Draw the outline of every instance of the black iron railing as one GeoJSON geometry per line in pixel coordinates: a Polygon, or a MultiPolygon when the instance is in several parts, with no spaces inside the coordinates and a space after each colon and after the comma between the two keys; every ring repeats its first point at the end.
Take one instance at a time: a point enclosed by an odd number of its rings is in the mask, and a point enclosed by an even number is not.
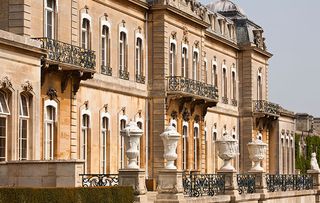
{"type": "Polygon", "coordinates": [[[275,174],[277,175],[271,174],[266,175],[267,189],[270,192],[281,191],[300,190],[308,190],[313,189],[313,179],[311,175],[304,175],[300,174],[296,175],[285,175],[275,174]]]}
{"type": "Polygon", "coordinates": [[[256,178],[255,175],[249,174],[238,174],[237,177],[237,181],[239,194],[254,193],[256,192],[255,181],[256,178]]]}
{"type": "Polygon", "coordinates": [[[56,40],[47,38],[34,38],[37,40],[41,42],[41,48],[47,50],[48,54],[48,59],[55,62],[67,64],[77,66],[86,69],[94,70],[96,64],[95,59],[96,59],[95,52],[91,50],[85,49],[78,46],[73,45],[56,40]]]}
{"type": "Polygon", "coordinates": [[[110,186],[117,186],[119,182],[118,178],[118,174],[80,174],[80,175],[82,178],[82,186],[85,187],[93,187],[110,186]]]}
{"type": "Polygon", "coordinates": [[[205,195],[212,196],[225,193],[225,177],[224,175],[212,174],[205,174],[192,173],[188,174],[184,174],[183,177],[183,183],[184,191],[185,195],[189,195],[191,197],[199,197],[205,195]]]}
{"type": "Polygon", "coordinates": [[[256,113],[262,113],[274,115],[279,115],[280,113],[280,106],[277,104],[272,103],[264,100],[254,100],[253,103],[253,111],[256,113]]]}
{"type": "Polygon", "coordinates": [[[119,76],[120,78],[125,80],[129,80],[129,72],[126,70],[119,70],[119,76]]]}
{"type": "Polygon", "coordinates": [[[232,105],[236,107],[237,105],[238,107],[238,101],[234,99],[231,100],[232,105]]]}
{"type": "Polygon", "coordinates": [[[205,97],[211,99],[217,100],[218,98],[218,90],[215,86],[198,81],[179,76],[169,76],[167,79],[168,83],[168,87],[167,90],[170,91],[179,92],[183,92],[195,95],[202,97],[205,97]]]}
{"type": "Polygon", "coordinates": [[[136,74],[136,82],[143,84],[145,84],[145,76],[144,76],[140,74],[136,74]]]}
{"type": "Polygon", "coordinates": [[[229,99],[226,97],[222,97],[222,103],[227,104],[229,103],[229,99]]]}
{"type": "Polygon", "coordinates": [[[112,68],[111,67],[102,65],[101,68],[101,73],[109,76],[112,76],[112,68]]]}

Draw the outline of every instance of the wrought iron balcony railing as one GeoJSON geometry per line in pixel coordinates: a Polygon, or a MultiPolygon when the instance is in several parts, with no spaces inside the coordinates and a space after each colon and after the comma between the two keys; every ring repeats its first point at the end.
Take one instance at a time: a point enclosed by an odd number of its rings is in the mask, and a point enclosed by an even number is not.
{"type": "Polygon", "coordinates": [[[101,73],[109,76],[112,76],[112,68],[111,68],[108,66],[106,66],[102,65],[101,68],[101,73]]]}
{"type": "Polygon", "coordinates": [[[237,181],[239,194],[251,193],[255,193],[256,191],[255,185],[256,183],[255,179],[256,179],[255,175],[247,174],[238,174],[237,177],[237,181]]]}
{"type": "Polygon", "coordinates": [[[144,76],[140,74],[136,74],[136,82],[143,84],[145,84],[145,76],[144,76]]]}
{"type": "Polygon", "coordinates": [[[118,174],[80,174],[80,175],[82,178],[82,186],[85,187],[93,187],[110,186],[117,186],[119,182],[118,178],[118,174]]]}
{"type": "Polygon", "coordinates": [[[185,174],[184,172],[183,177],[183,183],[184,191],[185,195],[189,195],[191,197],[199,197],[205,195],[212,196],[225,193],[225,176],[223,175],[211,174],[201,174],[195,173],[185,174]]]}
{"type": "Polygon", "coordinates": [[[209,99],[218,100],[218,90],[215,86],[198,81],[179,76],[170,76],[167,78],[168,84],[167,90],[169,91],[178,92],[182,92],[198,96],[207,98],[209,99]]]}
{"type": "Polygon", "coordinates": [[[226,97],[222,97],[222,103],[227,104],[229,103],[229,99],[226,97]]]}
{"type": "Polygon", "coordinates": [[[266,177],[267,186],[267,190],[270,192],[281,191],[300,190],[308,190],[313,189],[313,179],[311,175],[305,175],[301,174],[295,175],[287,175],[275,174],[277,175],[271,174],[267,174],[266,177]]]}
{"type": "Polygon", "coordinates": [[[238,101],[234,99],[231,100],[232,105],[236,107],[237,105],[238,107],[238,101]]]}
{"type": "Polygon", "coordinates": [[[261,113],[275,115],[279,115],[280,113],[280,106],[277,104],[272,103],[264,100],[254,100],[253,103],[253,112],[257,113],[261,113]]]}
{"type": "Polygon", "coordinates": [[[129,72],[125,70],[119,70],[119,76],[120,78],[125,80],[129,80],[129,72]]]}
{"type": "Polygon", "coordinates": [[[42,42],[41,48],[47,50],[48,54],[48,60],[50,60],[57,63],[61,63],[79,67],[82,68],[90,70],[94,70],[96,64],[95,60],[96,56],[95,57],[95,52],[91,50],[80,48],[82,47],[72,45],[67,43],[61,42],[57,40],[46,38],[36,38],[34,39],[38,40],[42,42]]]}

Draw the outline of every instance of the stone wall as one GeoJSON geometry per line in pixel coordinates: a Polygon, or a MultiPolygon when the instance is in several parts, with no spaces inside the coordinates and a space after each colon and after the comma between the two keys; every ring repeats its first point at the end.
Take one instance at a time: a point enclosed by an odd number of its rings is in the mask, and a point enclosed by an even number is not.
{"type": "Polygon", "coordinates": [[[82,181],[79,175],[83,173],[84,162],[82,161],[71,160],[69,161],[62,160],[60,161],[13,161],[2,163],[0,165],[0,186],[31,187],[78,187],[82,185],[82,181]]]}

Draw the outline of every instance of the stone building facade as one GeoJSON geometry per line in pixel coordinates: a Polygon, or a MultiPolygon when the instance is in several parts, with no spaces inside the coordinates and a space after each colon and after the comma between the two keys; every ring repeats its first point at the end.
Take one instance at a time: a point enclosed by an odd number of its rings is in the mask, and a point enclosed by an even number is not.
{"type": "MultiPolygon", "coordinates": [[[[4,81],[8,80],[18,88],[13,92],[5,85],[0,86],[0,95],[12,111],[9,116],[7,111],[0,112],[0,118],[4,117],[7,121],[2,123],[2,136],[7,140],[5,145],[1,146],[3,151],[2,161],[25,160],[84,160],[84,173],[115,173],[126,165],[124,142],[120,135],[120,131],[131,120],[136,121],[144,133],[141,139],[139,163],[140,167],[146,169],[148,179],[153,181],[164,164],[162,142],[159,136],[168,125],[174,125],[182,136],[178,146],[178,169],[188,171],[199,171],[203,173],[215,173],[222,164],[217,155],[215,141],[226,133],[232,134],[239,142],[239,156],[235,159],[234,164],[239,172],[246,172],[251,166],[246,145],[260,132],[263,140],[269,145],[268,157],[263,164],[269,173],[294,173],[294,114],[268,101],[268,61],[272,54],[267,51],[261,27],[248,19],[243,10],[230,1],[221,0],[205,6],[193,0],[123,0],[119,1],[105,0],[17,0],[2,0],[0,7],[0,27],[6,35],[11,36],[12,44],[0,41],[0,45],[11,51],[0,75],[4,81]],[[17,129],[23,132],[24,127],[19,124],[18,102],[23,103],[25,98],[29,101],[20,108],[32,108],[32,114],[28,119],[27,133],[20,138],[17,129]],[[18,57],[20,62],[35,67],[26,72],[20,71],[19,66],[13,64],[18,57]],[[18,156],[23,138],[27,140],[27,156],[23,157],[18,156]],[[30,82],[33,89],[32,96],[27,91],[30,82]]],[[[6,36],[0,35],[2,41],[6,36]]]]}

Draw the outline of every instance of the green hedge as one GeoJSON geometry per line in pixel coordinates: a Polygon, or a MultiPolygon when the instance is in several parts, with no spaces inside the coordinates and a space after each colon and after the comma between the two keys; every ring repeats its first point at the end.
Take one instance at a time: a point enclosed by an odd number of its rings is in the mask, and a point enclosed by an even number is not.
{"type": "Polygon", "coordinates": [[[315,152],[317,155],[317,160],[319,164],[320,162],[320,137],[316,136],[308,136],[305,141],[306,143],[306,155],[305,157],[303,152],[300,152],[300,148],[299,144],[301,136],[296,134],[295,137],[295,159],[296,169],[300,169],[301,171],[301,173],[306,173],[309,168],[310,170],[311,154],[311,153],[315,152]]]}
{"type": "Polygon", "coordinates": [[[131,187],[92,187],[90,188],[0,188],[0,203],[131,203],[134,201],[133,188],[131,187]]]}

